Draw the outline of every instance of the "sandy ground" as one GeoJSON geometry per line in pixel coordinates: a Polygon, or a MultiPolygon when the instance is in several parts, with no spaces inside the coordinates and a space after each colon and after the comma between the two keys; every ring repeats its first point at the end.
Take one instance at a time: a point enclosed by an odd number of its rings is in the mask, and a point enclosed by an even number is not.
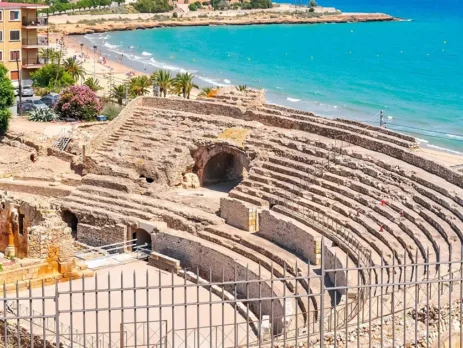
{"type": "Polygon", "coordinates": [[[21,148],[15,147],[0,143],[0,179],[3,177],[8,179],[27,180],[50,181],[54,181],[59,180],[64,177],[69,177],[78,179],[78,175],[71,169],[69,163],[56,157],[50,156],[39,156],[35,163],[30,160],[31,152],[21,148]]]}
{"type": "Polygon", "coordinates": [[[448,166],[463,165],[463,155],[453,154],[447,152],[439,151],[423,147],[418,150],[418,152],[421,156],[434,161],[441,164],[448,166]]]}
{"type": "MultiPolygon", "coordinates": [[[[54,316],[58,308],[62,334],[66,337],[72,329],[75,342],[82,342],[82,336],[86,336],[87,348],[98,337],[101,348],[125,346],[119,341],[122,336],[128,347],[158,347],[160,341],[167,339],[172,346],[209,347],[213,345],[209,337],[212,329],[212,340],[218,342],[222,340],[222,328],[224,335],[224,342],[227,347],[237,346],[234,341],[233,325],[235,322],[235,312],[231,305],[222,305],[219,298],[207,290],[177,276],[157,269],[142,261],[136,261],[123,265],[98,270],[94,277],[60,284],[56,286],[46,286],[43,290],[48,299],[42,302],[39,298],[42,294],[42,288],[32,289],[32,296],[36,296],[37,300],[30,301],[19,301],[22,308],[28,311],[32,309],[35,315],[45,314],[54,316]],[[58,300],[54,303],[53,298],[58,292],[58,300]],[[87,291],[84,296],[81,291],[84,287],[87,291]],[[134,306],[145,307],[133,310],[134,306]],[[172,289],[168,286],[172,284],[176,287],[172,289]],[[208,301],[215,302],[210,307],[208,301]],[[101,291],[91,291],[97,288],[101,291]],[[138,290],[133,290],[134,285],[138,290]],[[123,330],[125,335],[120,335],[123,330]]],[[[236,320],[238,324],[237,337],[241,346],[245,345],[247,336],[254,342],[255,336],[245,323],[243,318],[238,313],[236,320]]],[[[39,321],[34,328],[34,332],[41,335],[43,330],[39,321]]],[[[20,296],[30,295],[27,291],[20,293],[20,296]]],[[[85,345],[74,344],[79,347],[85,345]]]]}

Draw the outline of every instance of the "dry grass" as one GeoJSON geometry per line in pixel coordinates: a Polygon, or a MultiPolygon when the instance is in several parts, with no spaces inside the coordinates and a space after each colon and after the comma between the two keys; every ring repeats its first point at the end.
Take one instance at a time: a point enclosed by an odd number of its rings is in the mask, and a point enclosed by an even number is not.
{"type": "Polygon", "coordinates": [[[250,132],[250,130],[242,128],[227,128],[218,136],[218,140],[219,139],[230,141],[241,147],[242,147],[244,142],[246,138],[250,132]]]}

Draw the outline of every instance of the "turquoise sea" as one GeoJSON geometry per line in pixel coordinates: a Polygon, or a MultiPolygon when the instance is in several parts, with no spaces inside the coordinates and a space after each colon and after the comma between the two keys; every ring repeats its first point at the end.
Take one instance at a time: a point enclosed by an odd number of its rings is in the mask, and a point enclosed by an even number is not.
{"type": "Polygon", "coordinates": [[[140,70],[153,71],[160,68],[191,71],[198,77],[197,81],[200,86],[212,85],[242,84],[267,90],[267,101],[315,112],[324,116],[350,118],[378,124],[377,112],[384,110],[387,117],[387,127],[414,135],[422,140],[422,144],[434,148],[463,153],[463,2],[459,0],[349,0],[320,0],[320,5],[339,8],[344,12],[382,12],[407,19],[402,22],[301,25],[230,26],[186,28],[169,28],[88,35],[80,39],[98,46],[108,58],[117,59],[123,52],[124,62],[140,70]]]}

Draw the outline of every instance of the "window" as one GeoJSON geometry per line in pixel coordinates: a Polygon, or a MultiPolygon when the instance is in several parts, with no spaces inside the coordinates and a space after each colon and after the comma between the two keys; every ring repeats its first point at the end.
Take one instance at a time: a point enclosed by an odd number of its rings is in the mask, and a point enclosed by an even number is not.
{"type": "Polygon", "coordinates": [[[20,59],[20,51],[18,50],[13,50],[15,51],[10,51],[10,61],[15,61],[20,59]]]}
{"type": "Polygon", "coordinates": [[[4,41],[3,40],[3,31],[0,31],[0,42],[4,41]]]}
{"type": "Polygon", "coordinates": [[[20,39],[20,31],[18,30],[11,30],[10,33],[10,41],[19,41],[20,39]]]}
{"type": "Polygon", "coordinates": [[[12,71],[10,72],[11,76],[11,80],[19,80],[19,72],[17,71],[12,71]]]}
{"type": "Polygon", "coordinates": [[[0,61],[3,61],[3,51],[0,51],[0,61]]]}
{"type": "Polygon", "coordinates": [[[20,14],[19,12],[21,11],[17,10],[14,10],[10,11],[10,21],[19,21],[20,14]]]}
{"type": "Polygon", "coordinates": [[[3,11],[0,11],[0,21],[3,21],[3,11]]]}

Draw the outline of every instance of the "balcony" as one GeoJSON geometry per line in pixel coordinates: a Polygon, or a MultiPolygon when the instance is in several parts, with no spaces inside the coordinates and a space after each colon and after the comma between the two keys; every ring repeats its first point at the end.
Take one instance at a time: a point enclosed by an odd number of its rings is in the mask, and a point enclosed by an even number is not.
{"type": "Polygon", "coordinates": [[[32,29],[37,28],[39,29],[48,27],[48,17],[24,18],[22,20],[22,26],[28,29],[32,29]]]}
{"type": "Polygon", "coordinates": [[[23,48],[40,48],[48,46],[49,42],[47,37],[38,36],[40,37],[30,38],[23,38],[22,40],[22,44],[23,48]]]}
{"type": "Polygon", "coordinates": [[[26,58],[22,59],[22,68],[25,69],[37,69],[41,67],[46,64],[47,64],[47,59],[45,58],[26,58]]]}

